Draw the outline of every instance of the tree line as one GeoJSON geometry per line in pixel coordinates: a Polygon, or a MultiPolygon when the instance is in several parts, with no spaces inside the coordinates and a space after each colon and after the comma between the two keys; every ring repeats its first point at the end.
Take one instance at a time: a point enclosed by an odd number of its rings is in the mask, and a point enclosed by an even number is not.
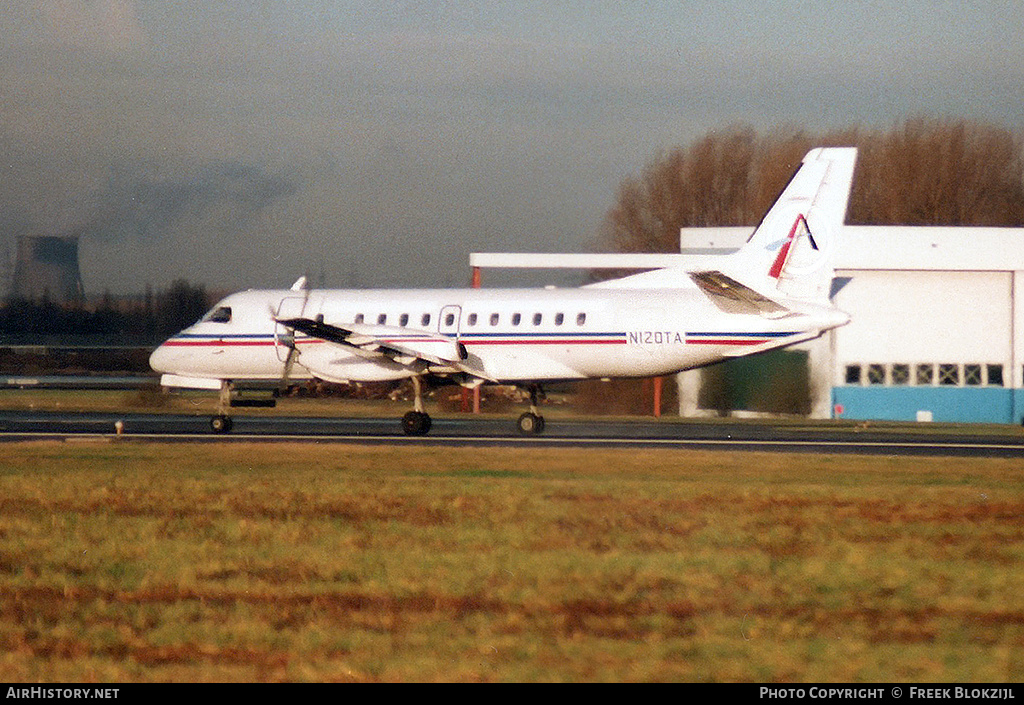
{"type": "Polygon", "coordinates": [[[155,345],[198,320],[210,308],[210,297],[202,285],[193,285],[181,278],[173,282],[167,290],[154,293],[149,286],[143,297],[119,300],[106,293],[94,304],[75,303],[60,305],[45,296],[40,299],[9,298],[0,309],[0,339],[10,343],[38,340],[42,337],[65,339],[69,345],[77,338],[90,337],[113,341],[119,344],[155,345]]]}
{"type": "Polygon", "coordinates": [[[806,152],[817,146],[855,146],[859,151],[847,218],[849,224],[871,225],[1024,226],[1024,154],[1020,132],[993,124],[972,120],[912,118],[886,131],[856,127],[818,134],[798,129],[779,129],[760,135],[753,128],[740,126],[712,132],[686,146],[677,147],[655,157],[638,176],[628,177],[620,184],[614,204],[607,212],[602,228],[602,245],[624,252],[678,252],[680,227],[756,225],[789,181],[806,152]]]}

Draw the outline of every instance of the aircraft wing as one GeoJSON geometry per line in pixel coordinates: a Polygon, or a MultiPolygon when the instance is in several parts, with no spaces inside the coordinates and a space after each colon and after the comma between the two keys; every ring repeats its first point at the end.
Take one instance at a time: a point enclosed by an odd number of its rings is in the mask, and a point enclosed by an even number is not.
{"type": "Polygon", "coordinates": [[[461,372],[492,382],[496,381],[470,362],[466,349],[459,341],[433,332],[409,328],[367,324],[349,324],[340,326],[306,318],[277,319],[279,324],[313,338],[342,346],[354,354],[370,359],[386,359],[403,366],[412,367],[418,364],[437,374],[461,372]]]}
{"type": "Polygon", "coordinates": [[[789,309],[746,285],[719,271],[700,271],[688,273],[692,280],[718,307],[729,313],[747,313],[759,315],[769,318],[779,318],[792,314],[789,309]]]}

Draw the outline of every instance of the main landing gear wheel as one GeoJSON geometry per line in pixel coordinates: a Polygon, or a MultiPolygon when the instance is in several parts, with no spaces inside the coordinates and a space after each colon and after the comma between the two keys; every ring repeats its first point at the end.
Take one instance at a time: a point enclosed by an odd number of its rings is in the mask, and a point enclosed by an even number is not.
{"type": "Polygon", "coordinates": [[[422,388],[422,379],[418,376],[412,376],[412,380],[414,391],[414,410],[406,413],[402,419],[402,428],[406,435],[424,435],[429,432],[431,425],[431,420],[429,415],[423,411],[422,388]]]}
{"type": "Polygon", "coordinates": [[[410,411],[405,414],[402,419],[402,428],[406,435],[424,435],[429,432],[431,425],[431,418],[427,413],[419,411],[410,411]]]}
{"type": "Polygon", "coordinates": [[[210,420],[210,426],[212,431],[216,433],[227,433],[232,429],[233,423],[231,418],[222,414],[213,416],[210,420]]]}
{"type": "Polygon", "coordinates": [[[526,412],[519,417],[517,424],[520,432],[524,435],[537,435],[543,432],[545,424],[543,417],[531,412],[526,412]]]}

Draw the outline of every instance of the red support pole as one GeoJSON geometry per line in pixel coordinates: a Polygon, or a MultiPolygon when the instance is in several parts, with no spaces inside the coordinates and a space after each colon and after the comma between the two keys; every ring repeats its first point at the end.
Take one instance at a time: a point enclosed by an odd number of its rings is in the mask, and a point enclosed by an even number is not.
{"type": "Polygon", "coordinates": [[[659,419],[661,415],[661,407],[662,387],[663,377],[654,377],[654,416],[659,419]]]}
{"type": "MultiPolygon", "coordinates": [[[[472,269],[472,275],[471,284],[472,288],[481,288],[481,271],[480,267],[474,266],[472,269]]],[[[478,386],[473,388],[473,414],[480,414],[480,387],[478,386]]]]}

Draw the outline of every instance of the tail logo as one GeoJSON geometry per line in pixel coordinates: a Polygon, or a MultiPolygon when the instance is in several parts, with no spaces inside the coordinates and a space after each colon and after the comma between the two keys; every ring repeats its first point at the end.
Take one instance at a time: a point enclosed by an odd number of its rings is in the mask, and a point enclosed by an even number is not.
{"type": "MultiPolygon", "coordinates": [[[[775,279],[780,279],[791,257],[798,248],[804,250],[796,260],[806,260],[803,262],[795,261],[791,264],[807,266],[806,258],[808,254],[805,247],[799,248],[800,244],[805,241],[812,251],[821,252],[818,242],[811,231],[803,214],[799,214],[795,220],[787,238],[783,241],[780,249],[769,271],[769,276],[775,279]]],[[[817,258],[812,256],[812,260],[817,258]]]]}

